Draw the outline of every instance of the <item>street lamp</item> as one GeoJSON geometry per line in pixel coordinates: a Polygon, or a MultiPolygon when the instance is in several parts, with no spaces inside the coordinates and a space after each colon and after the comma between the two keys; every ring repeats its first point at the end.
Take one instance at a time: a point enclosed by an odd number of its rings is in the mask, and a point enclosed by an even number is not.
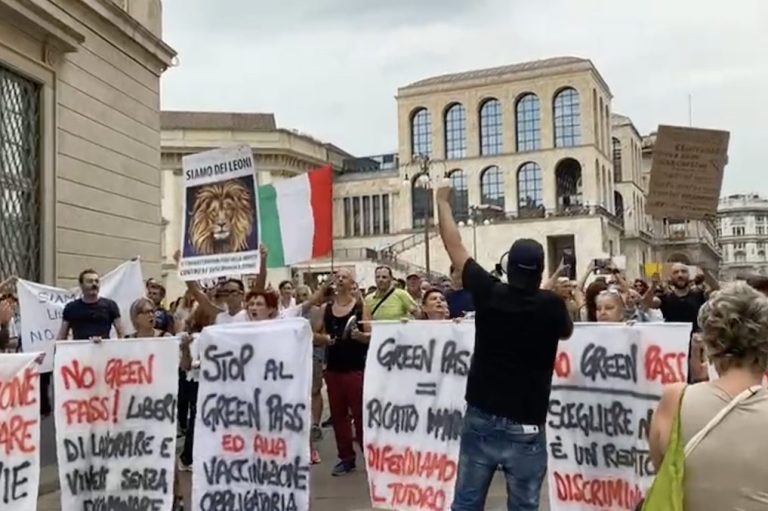
{"type": "MultiPolygon", "coordinates": [[[[432,177],[430,174],[430,168],[435,161],[425,154],[421,153],[414,157],[413,163],[418,164],[420,171],[414,185],[427,190],[427,195],[426,214],[424,224],[425,267],[428,281],[431,275],[430,260],[430,245],[429,241],[430,231],[430,223],[433,208],[432,201],[432,190],[433,186],[432,177]]],[[[403,186],[410,185],[410,179],[406,170],[403,181],[403,186]]]]}
{"type": "Polygon", "coordinates": [[[482,206],[469,206],[469,217],[466,222],[459,222],[459,227],[472,226],[473,242],[473,259],[477,260],[477,227],[480,222],[482,225],[487,226],[491,224],[491,220],[487,218],[483,218],[485,214],[486,207],[482,206]]]}

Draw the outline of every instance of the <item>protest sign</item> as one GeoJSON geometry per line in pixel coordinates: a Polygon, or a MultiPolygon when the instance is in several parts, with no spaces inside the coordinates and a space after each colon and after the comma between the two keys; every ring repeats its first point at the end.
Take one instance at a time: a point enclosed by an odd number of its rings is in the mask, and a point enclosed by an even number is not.
{"type": "Polygon", "coordinates": [[[410,510],[447,510],[451,506],[458,464],[461,428],[465,409],[464,393],[474,344],[474,324],[470,321],[461,323],[430,321],[427,329],[424,322],[374,322],[366,366],[364,390],[364,427],[365,453],[372,506],[383,509],[410,510]]]}
{"type": "Polygon", "coordinates": [[[276,321],[239,323],[206,328],[197,340],[197,350],[200,355],[200,374],[194,442],[195,447],[192,494],[193,509],[200,511],[214,511],[224,509],[251,509],[263,511],[305,511],[309,509],[309,457],[310,403],[312,364],[312,331],[308,321],[300,318],[276,321]]]}
{"type": "Polygon", "coordinates": [[[569,341],[560,343],[556,359],[547,423],[550,507],[552,511],[575,511],[613,509],[632,510],[646,493],[655,473],[650,457],[647,439],[652,414],[665,384],[686,381],[690,324],[658,324],[647,323],[630,326],[611,324],[579,324],[569,341]]]}
{"type": "Polygon", "coordinates": [[[251,148],[246,145],[218,149],[182,157],[184,184],[184,208],[179,273],[181,280],[197,280],[233,274],[257,273],[259,269],[259,253],[258,204],[255,183],[254,163],[251,148]]]}
{"type": "MultiPolygon", "coordinates": [[[[20,309],[22,349],[26,353],[43,351],[47,354],[39,372],[47,373],[53,371],[54,342],[61,324],[63,310],[66,304],[80,297],[81,293],[79,288],[65,289],[48,286],[19,279],[16,283],[20,309]]],[[[144,296],[145,292],[140,263],[137,259],[124,263],[102,277],[101,282],[100,296],[111,299],[116,302],[120,310],[123,329],[127,334],[134,331],[130,318],[129,309],[134,300],[144,296]]]]}
{"type": "Polygon", "coordinates": [[[36,511],[37,505],[40,464],[40,418],[38,365],[35,361],[37,354],[0,354],[0,509],[7,509],[17,511],[36,511]]]}
{"type": "Polygon", "coordinates": [[[729,132],[723,131],[667,126],[660,126],[654,146],[648,197],[646,203],[646,212],[654,216],[678,219],[702,219],[715,217],[717,210],[730,136],[729,132]]]}
{"type": "Polygon", "coordinates": [[[177,338],[160,338],[105,341],[98,344],[86,341],[60,342],[57,347],[54,371],[55,390],[55,422],[62,509],[69,511],[89,511],[103,509],[128,509],[167,510],[173,505],[179,348],[177,338]]]}

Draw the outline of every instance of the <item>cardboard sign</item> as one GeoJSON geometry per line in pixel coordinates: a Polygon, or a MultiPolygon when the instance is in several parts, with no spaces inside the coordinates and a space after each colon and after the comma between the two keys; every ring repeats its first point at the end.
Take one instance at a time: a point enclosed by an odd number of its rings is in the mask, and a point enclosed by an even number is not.
{"type": "Polygon", "coordinates": [[[569,341],[560,343],[555,365],[547,422],[547,437],[549,453],[548,481],[551,511],[633,510],[645,494],[652,481],[655,471],[651,461],[647,439],[652,416],[665,384],[686,381],[690,324],[660,324],[647,323],[631,326],[612,324],[579,324],[569,341]]]}
{"type": "MultiPolygon", "coordinates": [[[[69,290],[48,286],[19,279],[17,285],[21,322],[21,335],[23,351],[28,353],[43,351],[47,354],[39,371],[44,373],[53,371],[54,349],[54,342],[61,324],[63,310],[66,304],[80,297],[81,293],[78,287],[69,290]]],[[[129,313],[131,304],[137,299],[144,296],[145,292],[140,263],[137,259],[122,264],[102,277],[100,295],[116,302],[120,310],[123,329],[127,333],[134,332],[129,313]]]]}
{"type": "Polygon", "coordinates": [[[171,509],[173,502],[179,350],[177,338],[164,338],[105,341],[98,344],[86,341],[58,342],[54,370],[56,435],[62,510],[133,509],[171,509]]]}
{"type": "Polygon", "coordinates": [[[197,340],[200,363],[198,401],[194,435],[195,446],[192,495],[193,509],[204,511],[235,509],[305,511],[309,510],[310,436],[311,418],[312,332],[309,322],[303,319],[228,324],[206,328],[197,340]]]}
{"type": "Polygon", "coordinates": [[[730,132],[668,126],[659,126],[656,142],[653,149],[653,158],[646,209],[647,213],[653,216],[677,219],[700,219],[711,218],[716,215],[729,143],[730,132]]]}
{"type": "Polygon", "coordinates": [[[182,157],[184,183],[184,204],[179,275],[182,280],[198,280],[233,274],[258,273],[260,265],[258,217],[258,206],[252,150],[248,145],[218,149],[182,157]]]}
{"type": "Polygon", "coordinates": [[[37,507],[38,488],[40,467],[40,418],[38,365],[34,360],[37,354],[0,354],[0,509],[19,511],[35,511],[37,507]]]}
{"type": "Polygon", "coordinates": [[[424,321],[404,323],[374,322],[366,367],[364,389],[364,427],[365,453],[372,504],[375,508],[398,510],[448,510],[452,502],[458,466],[461,427],[465,410],[464,394],[474,343],[474,324],[470,321],[461,323],[429,321],[427,329],[424,321]]]}

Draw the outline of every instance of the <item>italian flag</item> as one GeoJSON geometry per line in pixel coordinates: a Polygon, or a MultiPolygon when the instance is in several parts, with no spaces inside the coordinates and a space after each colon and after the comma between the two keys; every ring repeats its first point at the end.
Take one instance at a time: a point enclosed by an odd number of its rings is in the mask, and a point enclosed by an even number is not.
{"type": "Polygon", "coordinates": [[[327,165],[293,178],[258,187],[261,241],[268,249],[268,267],[280,267],[307,261],[311,259],[329,254],[332,248],[332,167],[327,165]]]}

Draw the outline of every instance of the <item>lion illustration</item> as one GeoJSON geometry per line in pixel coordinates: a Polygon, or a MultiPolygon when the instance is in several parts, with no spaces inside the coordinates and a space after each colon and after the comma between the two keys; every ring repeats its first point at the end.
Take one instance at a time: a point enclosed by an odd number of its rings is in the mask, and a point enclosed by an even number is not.
{"type": "Polygon", "coordinates": [[[253,229],[254,212],[251,201],[251,193],[238,179],[224,182],[202,186],[196,193],[192,210],[191,224],[188,230],[190,243],[197,255],[209,255],[242,251],[248,248],[248,239],[253,229]]]}

